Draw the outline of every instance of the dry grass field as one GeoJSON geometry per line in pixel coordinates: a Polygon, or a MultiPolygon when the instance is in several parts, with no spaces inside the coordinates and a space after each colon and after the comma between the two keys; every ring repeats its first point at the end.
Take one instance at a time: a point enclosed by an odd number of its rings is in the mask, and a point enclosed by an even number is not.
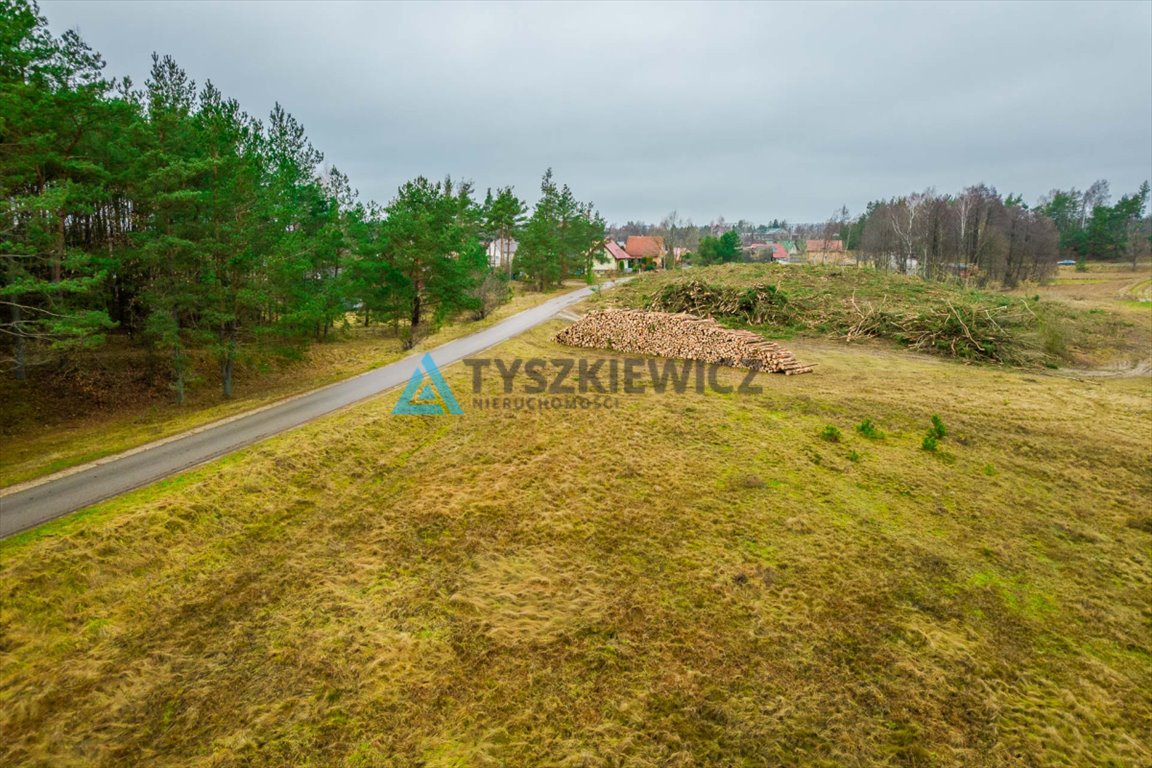
{"type": "MultiPolygon", "coordinates": [[[[614,766],[952,766],[1135,766],[1152,764],[1152,637],[1148,596],[1152,590],[1152,381],[1146,376],[1091,378],[1068,372],[966,364],[883,345],[795,337],[786,344],[817,372],[797,377],[757,375],[763,394],[621,394],[616,409],[503,413],[474,407],[464,366],[444,370],[465,416],[391,416],[395,391],[191,472],[0,543],[0,764],[58,766],[614,766]],[[936,452],[921,448],[933,414],[948,428],[936,452]],[[867,418],[883,433],[867,437],[855,428],[867,418]],[[822,437],[829,425],[841,430],[838,443],[822,437]]],[[[557,321],[493,350],[497,357],[610,356],[555,344],[557,321]]],[[[721,381],[738,384],[744,372],[723,369],[721,381]]],[[[488,377],[486,395],[500,394],[499,378],[488,377]]]]}

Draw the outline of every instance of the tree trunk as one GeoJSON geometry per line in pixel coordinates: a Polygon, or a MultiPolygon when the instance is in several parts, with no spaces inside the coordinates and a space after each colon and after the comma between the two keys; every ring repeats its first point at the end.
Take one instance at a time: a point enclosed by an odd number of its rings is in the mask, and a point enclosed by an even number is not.
{"type": "Polygon", "coordinates": [[[15,334],[15,378],[22,381],[26,379],[26,358],[25,339],[21,329],[22,319],[22,313],[19,304],[19,296],[14,296],[12,300],[11,311],[13,326],[13,330],[15,334]]]}
{"type": "Polygon", "coordinates": [[[418,290],[413,299],[410,320],[410,329],[408,343],[407,347],[412,348],[416,343],[418,330],[421,318],[421,300],[418,290]]]}
{"type": "Polygon", "coordinates": [[[175,332],[174,343],[172,349],[173,357],[174,379],[173,386],[175,393],[177,405],[183,405],[185,401],[185,380],[187,361],[180,336],[180,319],[178,310],[173,310],[172,314],[174,322],[175,332]]]}
{"type": "Polygon", "coordinates": [[[58,249],[52,263],[52,282],[60,282],[62,279],[62,264],[64,259],[66,246],[65,214],[63,210],[58,211],[58,249]]]}
{"type": "Polygon", "coordinates": [[[223,396],[226,400],[232,398],[233,392],[234,350],[230,344],[222,364],[222,384],[223,396]]]}
{"type": "Polygon", "coordinates": [[[182,406],[185,402],[185,372],[186,360],[182,348],[178,346],[174,351],[173,361],[175,372],[174,388],[176,401],[177,405],[182,406]]]}
{"type": "MultiPolygon", "coordinates": [[[[10,296],[12,328],[15,337],[14,344],[14,373],[17,380],[26,380],[26,341],[21,329],[22,321],[22,311],[19,303],[22,297],[18,294],[10,296]]],[[[7,256],[7,275],[10,282],[15,282],[17,271],[16,266],[15,255],[7,256]]]]}

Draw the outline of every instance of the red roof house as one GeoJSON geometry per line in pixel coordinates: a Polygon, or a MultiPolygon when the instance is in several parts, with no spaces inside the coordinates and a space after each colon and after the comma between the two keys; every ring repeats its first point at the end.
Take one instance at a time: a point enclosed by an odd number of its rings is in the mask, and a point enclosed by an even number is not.
{"type": "Polygon", "coordinates": [[[810,239],[806,241],[806,253],[842,253],[844,250],[842,241],[838,239],[834,240],[828,240],[810,239]]]}
{"type": "Polygon", "coordinates": [[[631,268],[633,263],[640,260],[640,258],[629,255],[619,244],[610,239],[606,239],[603,244],[604,252],[611,260],[603,262],[594,261],[593,270],[599,272],[605,272],[631,268]]]}
{"type": "Polygon", "coordinates": [[[610,240],[606,240],[604,246],[607,253],[618,261],[626,260],[634,258],[630,255],[614,241],[610,240]]]}
{"type": "Polygon", "coordinates": [[[648,258],[658,261],[665,255],[666,251],[662,237],[656,236],[629,236],[626,242],[624,250],[633,258],[648,258]]]}

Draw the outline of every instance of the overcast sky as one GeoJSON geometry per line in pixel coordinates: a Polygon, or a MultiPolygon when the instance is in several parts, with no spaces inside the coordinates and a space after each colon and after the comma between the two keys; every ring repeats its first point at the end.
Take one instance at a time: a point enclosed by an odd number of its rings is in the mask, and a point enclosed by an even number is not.
{"type": "Polygon", "coordinates": [[[171,54],[198,84],[210,79],[251,114],[263,117],[277,100],[300,120],[328,162],[347,172],[363,198],[386,202],[404,180],[419,175],[471,178],[480,190],[510,183],[531,203],[547,166],[583,200],[593,200],[609,222],[658,219],[673,209],[701,224],[716,219],[819,221],[845,203],[855,215],[869,200],[934,187],[944,192],[982,181],[1032,201],[1055,186],[1084,188],[1097,178],[1109,178],[1114,194],[1133,190],[1152,173],[1152,3],[890,4],[414,4],[91,2],[42,1],[42,10],[57,33],[75,27],[108,61],[108,73],[144,84],[153,51],[171,54]]]}

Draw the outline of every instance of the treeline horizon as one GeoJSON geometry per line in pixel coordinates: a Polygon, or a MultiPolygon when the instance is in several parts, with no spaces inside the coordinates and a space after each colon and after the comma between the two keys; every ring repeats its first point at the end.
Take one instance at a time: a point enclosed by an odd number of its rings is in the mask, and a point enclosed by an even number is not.
{"type": "Polygon", "coordinates": [[[1087,260],[1121,261],[1146,257],[1152,249],[1152,218],[1144,214],[1150,198],[1148,181],[1112,204],[1109,181],[1100,179],[1086,190],[1054,189],[1030,207],[1019,194],[1003,196],[994,188],[984,184],[972,185],[956,195],[940,194],[932,190],[870,202],[863,213],[854,217],[842,206],[826,222],[794,224],[776,218],[763,225],[742,219],[731,225],[721,217],[706,225],[696,225],[672,212],[656,225],[634,220],[608,230],[618,240],[634,234],[663,236],[670,247],[683,247],[700,254],[702,264],[738,261],[745,257],[723,235],[737,232],[743,242],[767,236],[776,228],[783,229],[803,247],[803,240],[838,240],[863,263],[904,273],[913,272],[931,280],[962,275],[1011,288],[1022,281],[1046,279],[1060,260],[1072,260],[1082,264],[1087,260]]]}
{"type": "Polygon", "coordinates": [[[55,37],[31,0],[0,0],[0,206],[0,355],[18,380],[36,365],[59,362],[75,349],[99,347],[114,330],[165,361],[177,402],[183,403],[193,352],[209,352],[218,365],[223,395],[231,397],[236,359],[246,345],[292,350],[324,336],[354,313],[358,322],[392,323],[407,347],[448,319],[466,313],[479,318],[507,299],[509,270],[491,271],[485,242],[517,236],[521,243],[515,268],[541,290],[586,272],[604,233],[603,218],[545,171],[538,201],[531,212],[510,186],[490,191],[480,200],[470,181],[415,179],[405,183],[387,204],[359,200],[347,175],[326,166],[300,123],[277,103],[265,121],[251,117],[209,81],[200,87],[170,57],[155,55],[144,88],[104,76],[104,60],[72,30],[55,37]]]}

